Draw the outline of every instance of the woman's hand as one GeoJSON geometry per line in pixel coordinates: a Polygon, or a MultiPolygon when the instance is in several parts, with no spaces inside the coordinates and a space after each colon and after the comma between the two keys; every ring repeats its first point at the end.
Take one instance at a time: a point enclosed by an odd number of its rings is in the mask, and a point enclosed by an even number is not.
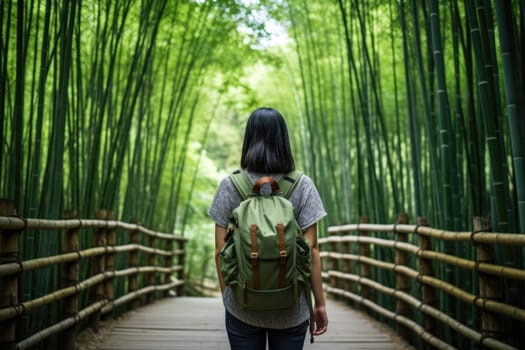
{"type": "Polygon", "coordinates": [[[313,313],[314,330],[312,334],[315,336],[318,336],[323,334],[327,331],[328,321],[326,309],[325,305],[319,306],[316,305],[313,310],[314,314],[313,313]]]}
{"type": "Polygon", "coordinates": [[[313,313],[314,330],[312,334],[315,336],[323,334],[327,331],[328,321],[321,274],[321,262],[317,236],[317,225],[315,224],[306,229],[303,233],[309,243],[311,248],[312,260],[311,274],[310,279],[315,302],[314,304],[313,313]]]}
{"type": "Polygon", "coordinates": [[[215,229],[215,258],[217,274],[220,288],[221,294],[224,292],[225,286],[224,281],[222,277],[220,266],[220,254],[223,247],[225,243],[225,239],[227,232],[226,228],[220,226],[216,224],[215,229]]]}

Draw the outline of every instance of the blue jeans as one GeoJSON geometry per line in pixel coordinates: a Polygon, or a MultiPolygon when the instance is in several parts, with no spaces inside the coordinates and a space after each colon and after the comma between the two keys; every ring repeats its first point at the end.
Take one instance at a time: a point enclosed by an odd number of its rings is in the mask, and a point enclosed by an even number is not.
{"type": "Polygon", "coordinates": [[[285,329],[275,329],[261,328],[244,323],[236,318],[228,312],[226,312],[226,327],[230,344],[232,350],[266,350],[266,339],[268,336],[269,350],[302,350],[303,348],[305,337],[308,328],[309,320],[297,326],[285,329]]]}

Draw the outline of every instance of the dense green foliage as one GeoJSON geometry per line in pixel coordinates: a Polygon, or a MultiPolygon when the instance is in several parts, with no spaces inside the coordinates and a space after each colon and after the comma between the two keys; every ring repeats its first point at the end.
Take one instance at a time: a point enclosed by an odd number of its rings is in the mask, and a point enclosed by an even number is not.
{"type": "Polygon", "coordinates": [[[357,220],[358,215],[368,215],[373,222],[393,222],[400,211],[408,212],[414,221],[417,216],[428,216],[432,226],[462,230],[471,228],[473,216],[491,216],[495,230],[505,232],[523,231],[522,184],[518,177],[523,170],[521,137],[525,131],[523,119],[512,117],[505,107],[505,96],[512,95],[511,112],[523,116],[523,93],[519,88],[523,78],[523,60],[520,25],[523,10],[518,2],[498,3],[500,12],[506,17],[506,31],[513,34],[499,33],[492,28],[496,13],[490,2],[480,0],[474,9],[474,2],[369,2],[341,1],[336,2],[304,2],[302,7],[290,6],[289,11],[298,55],[302,87],[298,89],[303,100],[300,106],[308,130],[306,167],[317,179],[329,208],[331,223],[357,220]],[[505,39],[514,62],[503,65],[499,36],[505,39]],[[501,69],[510,70],[507,80],[500,78],[501,69]]]}
{"type": "Polygon", "coordinates": [[[167,231],[182,230],[189,217],[201,223],[209,196],[221,174],[236,166],[243,124],[252,108],[265,104],[281,109],[288,119],[299,164],[317,181],[329,212],[328,224],[357,220],[362,214],[377,222],[393,221],[399,212],[428,216],[435,227],[469,229],[472,216],[491,216],[497,231],[515,232],[524,230],[523,149],[523,112],[522,4],[516,1],[467,3],[453,2],[449,4],[383,1],[362,3],[343,1],[298,1],[258,3],[227,1],[143,1],[139,2],[69,1],[61,4],[39,1],[2,3],[1,152],[0,195],[14,200],[21,216],[60,218],[65,208],[77,209],[82,217],[89,217],[98,208],[109,208],[125,218],[133,217],[167,231]],[[265,27],[274,27],[277,19],[288,34],[286,42],[274,44],[265,27]],[[199,163],[210,164],[199,173],[199,163]]]}
{"type": "Polygon", "coordinates": [[[106,208],[117,212],[124,218],[136,217],[146,224],[173,231],[177,222],[182,222],[193,176],[209,124],[215,115],[207,102],[215,100],[219,94],[213,92],[222,81],[211,81],[208,74],[230,76],[233,69],[243,60],[249,58],[251,49],[242,42],[244,36],[237,32],[241,8],[233,2],[216,6],[210,3],[157,1],[68,1],[61,3],[34,1],[31,2],[2,2],[3,34],[2,68],[6,69],[2,77],[2,154],[1,195],[14,200],[20,214],[33,217],[60,218],[65,207],[76,209],[82,217],[90,217],[97,208],[106,208]]]}

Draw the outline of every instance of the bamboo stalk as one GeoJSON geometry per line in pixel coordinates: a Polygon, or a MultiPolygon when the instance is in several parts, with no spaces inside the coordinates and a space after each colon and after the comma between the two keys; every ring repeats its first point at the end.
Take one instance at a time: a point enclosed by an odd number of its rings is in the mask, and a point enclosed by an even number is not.
{"type": "MultiPolygon", "coordinates": [[[[395,261],[396,267],[401,266],[408,266],[409,262],[409,256],[406,251],[399,249],[399,243],[405,244],[408,240],[408,234],[399,232],[396,232],[396,240],[395,261]]],[[[404,275],[396,270],[396,289],[405,293],[410,291],[410,280],[404,275]]],[[[407,318],[411,318],[412,314],[410,307],[400,299],[397,299],[395,309],[397,314],[407,318]]],[[[404,213],[400,213],[397,220],[397,224],[408,224],[408,214],[404,213]]],[[[409,333],[407,329],[402,327],[398,327],[397,331],[400,336],[405,339],[409,339],[409,333]]]]}
{"type": "Polygon", "coordinates": [[[465,2],[465,13],[470,27],[469,31],[473,45],[473,57],[476,62],[476,81],[479,93],[479,101],[481,109],[481,122],[483,126],[485,143],[489,154],[488,165],[490,169],[491,204],[493,212],[492,224],[501,232],[512,232],[515,225],[512,216],[507,204],[510,200],[508,177],[507,153],[503,137],[503,125],[498,120],[502,113],[498,86],[499,82],[497,77],[498,65],[495,59],[495,48],[493,44],[493,31],[488,28],[489,24],[492,20],[486,13],[487,9],[482,1],[465,2]]]}
{"type": "MultiPolygon", "coordinates": [[[[439,104],[439,134],[440,156],[441,184],[440,192],[443,205],[442,222],[442,226],[448,229],[456,228],[454,217],[460,213],[458,206],[458,201],[455,201],[453,197],[458,194],[456,149],[453,134],[450,112],[449,95],[446,82],[446,73],[441,32],[441,24],[438,4],[436,0],[432,0],[429,2],[431,37],[429,44],[432,48],[432,52],[435,65],[437,81],[436,91],[439,104]]],[[[452,246],[444,242],[444,248],[447,253],[452,253],[452,246]]],[[[447,278],[454,279],[454,274],[453,270],[447,270],[447,278]]],[[[444,301],[452,303],[454,301],[444,301]]]]}
{"type": "MultiPolygon", "coordinates": [[[[62,281],[62,288],[77,284],[79,280],[79,257],[77,259],[68,264],[64,264],[62,271],[63,276],[62,281]]],[[[77,314],[78,310],[78,292],[62,300],[62,319],[74,318],[77,314]]],[[[72,229],[64,232],[63,237],[63,253],[78,251],[79,247],[78,240],[78,229],[72,229]]],[[[74,327],[69,327],[64,332],[61,338],[61,345],[64,350],[75,350],[75,331],[74,327]]],[[[78,213],[72,210],[67,212],[66,210],[65,217],[70,218],[78,218],[78,213]]]]}
{"type": "MultiPolygon", "coordinates": [[[[493,300],[504,300],[502,281],[497,277],[480,272],[482,273],[478,273],[479,287],[479,296],[484,299],[493,300]]],[[[485,309],[483,309],[481,316],[481,330],[484,337],[502,339],[504,334],[504,325],[497,313],[493,313],[485,309]]],[[[476,247],[477,262],[482,262],[492,264],[495,260],[495,251],[494,246],[485,244],[477,244],[476,247]]],[[[488,231],[490,226],[490,222],[487,218],[475,217],[474,220],[474,228],[475,232],[482,231],[488,231]]]]}
{"type": "MultiPolygon", "coordinates": [[[[419,227],[416,225],[396,225],[395,232],[416,233],[430,237],[450,241],[467,241],[471,240],[476,243],[480,243],[510,245],[514,245],[521,246],[525,245],[525,234],[515,233],[480,232],[473,237],[471,232],[460,232],[437,229],[429,227],[419,227]]],[[[350,232],[357,231],[382,232],[394,232],[394,224],[349,224],[351,225],[331,226],[328,228],[328,232],[350,232]]],[[[321,238],[320,242],[325,239],[327,238],[321,238]]]]}
{"type": "Polygon", "coordinates": [[[40,269],[59,264],[74,262],[79,258],[82,259],[103,255],[107,252],[126,252],[141,251],[149,253],[153,253],[158,255],[167,256],[173,255],[178,256],[184,254],[184,251],[178,250],[174,253],[170,254],[169,252],[156,249],[151,249],[141,245],[127,244],[129,245],[114,247],[110,247],[106,248],[102,247],[85,249],[74,253],[68,253],[42,258],[34,259],[17,263],[7,263],[0,266],[0,277],[11,275],[24,271],[30,271],[40,269]]]}
{"type": "Polygon", "coordinates": [[[23,168],[24,158],[28,156],[24,153],[23,135],[24,137],[24,117],[26,74],[26,63],[27,59],[26,40],[27,33],[26,24],[21,19],[26,17],[25,11],[26,7],[23,2],[17,4],[16,18],[20,19],[16,21],[16,49],[15,80],[14,103],[13,110],[12,135],[10,148],[12,148],[12,156],[10,160],[10,175],[12,188],[9,188],[9,194],[13,200],[15,208],[21,208],[23,195],[23,168]]]}
{"type": "MultiPolygon", "coordinates": [[[[172,253],[170,256],[165,256],[164,261],[164,267],[166,271],[164,275],[163,282],[163,284],[167,284],[170,281],[172,268],[173,264],[173,243],[172,241],[168,241],[167,243],[166,241],[166,250],[172,253]]],[[[168,298],[169,294],[169,291],[166,291],[163,296],[168,298]]]]}
{"type": "MultiPolygon", "coordinates": [[[[334,256],[332,255],[328,257],[330,257],[328,266],[329,270],[336,271],[338,270],[338,259],[332,257],[334,256]]],[[[329,248],[331,252],[335,252],[337,253],[339,252],[338,247],[338,242],[340,242],[340,240],[331,240],[329,243],[329,248]]],[[[334,288],[340,288],[340,286],[336,285],[337,281],[338,280],[334,277],[335,278],[330,278],[330,286],[334,288]]],[[[336,233],[332,233],[332,235],[336,235],[336,233]]]]}
{"type": "Polygon", "coordinates": [[[77,316],[70,317],[59,322],[51,326],[36,333],[20,342],[16,344],[16,348],[20,350],[25,349],[29,349],[40,343],[47,338],[64,330],[68,328],[72,327],[79,322],[83,320],[94,313],[98,312],[106,303],[106,301],[102,300],[78,312],[77,316]]]}
{"type": "MultiPolygon", "coordinates": [[[[145,276],[145,282],[147,286],[154,286],[156,283],[156,273],[152,272],[154,273],[150,273],[145,276]]],[[[156,264],[157,258],[155,253],[150,253],[147,257],[147,264],[150,266],[155,266],[156,264]]],[[[150,293],[152,294],[147,294],[146,297],[145,303],[150,303],[154,301],[156,297],[155,293],[150,293]]],[[[152,248],[155,247],[156,241],[155,237],[150,236],[147,238],[148,242],[148,246],[152,248]]]]}
{"type": "MultiPolygon", "coordinates": [[[[13,262],[17,263],[19,258],[19,231],[2,229],[0,232],[0,264],[13,262]]],[[[6,309],[18,304],[18,275],[4,276],[0,278],[0,310],[6,309]]],[[[15,344],[16,336],[15,332],[16,322],[15,320],[8,322],[4,322],[0,328],[0,347],[8,350],[15,349],[15,344]]],[[[5,216],[16,215],[16,209],[13,202],[4,199],[0,199],[0,215],[5,216]]]]}
{"type": "Polygon", "coordinates": [[[518,269],[516,268],[472,261],[443,253],[432,251],[422,250],[410,244],[402,244],[387,240],[377,238],[356,236],[345,236],[341,237],[337,237],[323,238],[318,241],[322,245],[332,240],[336,240],[342,242],[365,242],[384,247],[400,249],[430,260],[442,262],[458,267],[471,270],[477,270],[491,275],[515,279],[518,280],[525,280],[525,270],[518,269]]]}
{"type": "MultiPolygon", "coordinates": [[[[343,272],[346,273],[353,273],[353,266],[352,259],[344,259],[343,262],[343,272]]],[[[351,252],[351,247],[350,242],[343,242],[342,245],[342,254],[341,254],[344,258],[344,256],[353,255],[349,252],[351,252]]],[[[344,281],[343,288],[345,290],[349,290],[347,291],[353,292],[355,289],[353,284],[347,281],[344,281]]]]}
{"type": "MultiPolygon", "coordinates": [[[[104,261],[105,264],[104,269],[104,273],[108,272],[110,273],[115,271],[115,255],[112,249],[107,249],[104,261]]],[[[112,277],[105,279],[104,286],[104,297],[111,302],[114,298],[114,290],[113,285],[114,281],[112,277]]],[[[116,232],[115,228],[108,228],[106,232],[106,248],[114,248],[116,244],[116,232]]],[[[109,220],[114,220],[115,216],[114,212],[109,211],[106,218],[109,220]]]]}
{"type": "MultiPolygon", "coordinates": [[[[502,65],[504,76],[505,99],[506,98],[509,129],[515,176],[514,184],[516,188],[518,222],[519,232],[525,233],[525,146],[523,138],[525,131],[525,122],[522,117],[525,110],[523,85],[524,87],[523,75],[520,76],[519,69],[520,65],[519,60],[520,55],[519,34],[517,34],[518,20],[519,15],[513,11],[512,1],[495,1],[502,65]]],[[[523,3],[520,10],[523,12],[523,3]]],[[[521,47],[521,53],[523,53],[523,47],[521,47]]]]}
{"type": "MultiPolygon", "coordinates": [[[[138,291],[138,272],[129,275],[128,280],[128,293],[138,291]]],[[[139,265],[139,251],[137,250],[130,251],[128,262],[128,267],[137,269],[139,265]]],[[[129,232],[129,239],[131,244],[137,245],[140,240],[140,231],[131,229],[129,232]]],[[[139,300],[135,299],[131,304],[130,309],[136,309],[139,305],[139,300]]]]}
{"type": "Polygon", "coordinates": [[[522,322],[525,322],[525,309],[520,308],[500,302],[484,298],[477,298],[475,301],[475,305],[479,308],[486,311],[496,315],[503,315],[522,322]]]}
{"type": "Polygon", "coordinates": [[[7,320],[24,314],[37,308],[73,295],[79,291],[85,290],[103,282],[107,276],[103,274],[98,274],[87,279],[75,285],[60,289],[35,299],[28,300],[16,305],[14,305],[0,309],[0,321],[7,320]]]}
{"type": "MultiPolygon", "coordinates": [[[[420,283],[421,296],[423,305],[427,305],[431,308],[434,309],[436,305],[436,292],[434,288],[423,283],[420,283]]],[[[434,276],[432,260],[418,254],[419,256],[419,273],[423,276],[433,277],[434,276]]],[[[430,251],[432,248],[432,242],[427,236],[418,235],[419,248],[421,252],[430,251]]],[[[427,332],[436,336],[436,324],[433,318],[425,316],[423,320],[424,327],[427,332]]],[[[417,222],[418,226],[429,226],[426,217],[419,217],[417,222]]]]}
{"type": "MultiPolygon", "coordinates": [[[[174,255],[178,256],[178,266],[183,267],[178,270],[177,277],[178,280],[183,281],[184,279],[184,275],[185,257],[185,247],[186,241],[178,241],[179,248],[174,255]]],[[[180,284],[177,288],[176,292],[178,296],[180,296],[184,295],[184,284],[180,284]]]]}
{"type": "Polygon", "coordinates": [[[15,230],[19,230],[23,229],[30,230],[47,230],[54,231],[85,228],[95,229],[100,228],[136,230],[146,235],[155,237],[161,239],[179,242],[188,240],[188,238],[172,234],[158,232],[144,227],[137,224],[132,224],[124,222],[112,220],[108,221],[92,219],[55,220],[51,220],[30,218],[25,219],[20,217],[12,217],[4,215],[0,215],[0,229],[15,230]]]}
{"type": "Polygon", "coordinates": [[[76,260],[79,258],[83,259],[91,257],[101,256],[108,252],[115,253],[138,251],[168,257],[173,255],[178,256],[184,254],[184,250],[177,250],[173,253],[163,250],[155,249],[139,245],[128,244],[123,246],[113,247],[107,247],[89,248],[73,253],[69,253],[29,260],[18,263],[7,263],[3,265],[0,265],[0,277],[14,274],[23,271],[30,271],[64,263],[68,263],[76,260]]]}
{"type": "Polygon", "coordinates": [[[158,291],[164,291],[172,289],[178,287],[184,283],[184,281],[178,281],[178,280],[167,284],[159,285],[148,286],[127,294],[109,303],[102,308],[101,313],[104,314],[110,312],[113,308],[129,302],[140,297],[145,296],[151,295],[158,291]]]}
{"type": "MultiPolygon", "coordinates": [[[[106,227],[101,227],[94,232],[93,239],[93,246],[106,249],[107,245],[106,236],[107,238],[106,227]]],[[[105,266],[105,255],[100,255],[91,260],[91,275],[103,274],[105,266]]],[[[90,292],[90,305],[102,300],[106,299],[104,293],[104,288],[102,283],[98,283],[90,292]]],[[[95,331],[98,331],[100,318],[100,313],[98,312],[91,315],[89,322],[90,327],[95,331]]],[[[105,209],[96,210],[95,217],[96,219],[101,220],[108,218],[108,213],[105,209]]]]}
{"type": "MultiPolygon", "coordinates": [[[[359,255],[365,257],[370,257],[370,245],[366,242],[359,242],[359,255]]],[[[364,278],[369,278],[371,275],[371,270],[367,264],[359,263],[359,269],[360,275],[364,278]]],[[[361,287],[361,295],[366,299],[371,299],[372,295],[370,289],[366,287],[361,287]]],[[[368,223],[368,217],[362,216],[360,219],[360,223],[368,223]]],[[[359,231],[358,233],[360,237],[365,237],[369,234],[365,231],[359,231]]]]}
{"type": "MultiPolygon", "coordinates": [[[[323,256],[332,258],[333,259],[338,259],[342,260],[355,261],[364,264],[385,269],[390,269],[388,270],[394,271],[395,267],[394,263],[376,259],[364,256],[352,254],[345,254],[330,252],[323,252],[323,256]]],[[[336,270],[327,270],[330,271],[338,271],[336,270]]]]}

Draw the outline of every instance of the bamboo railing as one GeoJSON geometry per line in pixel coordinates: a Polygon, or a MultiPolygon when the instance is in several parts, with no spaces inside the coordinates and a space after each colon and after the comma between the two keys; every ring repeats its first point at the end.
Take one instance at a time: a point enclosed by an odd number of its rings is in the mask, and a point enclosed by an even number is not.
{"type": "MultiPolygon", "coordinates": [[[[76,326],[81,322],[97,330],[101,316],[109,313],[120,306],[127,305],[128,309],[133,309],[142,304],[151,302],[160,295],[167,296],[171,294],[182,295],[184,286],[184,256],[186,239],[182,237],[153,231],[136,224],[114,220],[112,213],[104,210],[97,211],[94,219],[83,219],[75,218],[60,220],[27,219],[13,215],[15,211],[2,205],[0,209],[0,349],[28,349],[42,342],[52,336],[59,336],[54,340],[57,348],[69,350],[75,349],[76,326]],[[24,295],[23,291],[18,290],[22,275],[28,272],[59,266],[61,285],[51,293],[28,300],[20,300],[20,295],[24,295]],[[35,231],[41,234],[50,234],[49,239],[57,239],[56,232],[62,233],[61,255],[35,257],[25,261],[20,260],[20,237],[27,231],[35,231]],[[23,339],[16,332],[16,324],[24,315],[43,307],[49,307],[59,312],[58,322],[46,326],[23,339]],[[88,247],[79,247],[79,236],[87,232],[92,232],[93,245],[88,247]],[[88,259],[90,268],[85,279],[80,280],[79,266],[88,259]],[[117,270],[115,263],[116,255],[123,253],[126,266],[117,270]],[[87,305],[79,310],[81,292],[89,295],[87,305]],[[123,292],[116,289],[116,279],[125,278],[123,292]],[[117,234],[122,239],[122,235],[127,236],[128,243],[117,246],[117,234]]],[[[76,214],[69,212],[70,217],[76,214]]]]}
{"type": "Polygon", "coordinates": [[[373,311],[378,318],[396,328],[399,335],[415,344],[416,337],[421,348],[453,349],[458,348],[511,349],[522,348],[525,328],[524,290],[525,272],[524,266],[510,266],[497,263],[495,250],[512,246],[522,251],[525,246],[525,234],[488,232],[488,223],[477,218],[474,223],[474,232],[454,232],[429,228],[425,218],[420,218],[417,225],[408,225],[407,215],[400,215],[398,223],[389,225],[369,224],[364,216],[358,224],[328,227],[328,237],[319,240],[323,262],[323,277],[326,291],[338,298],[346,299],[354,305],[373,311]],[[474,311],[477,316],[469,322],[461,322],[456,310],[440,308],[439,297],[451,298],[465,306],[465,313],[474,311]],[[461,244],[464,252],[467,244],[476,253],[473,261],[460,254],[455,255],[435,249],[442,242],[461,244]],[[460,269],[454,280],[439,279],[434,269],[444,266],[460,269]],[[509,285],[518,286],[517,297],[510,301],[505,296],[505,287],[509,285]],[[474,282],[470,291],[460,287],[461,280],[471,278],[474,282]],[[393,276],[390,286],[381,271],[393,276]],[[390,302],[379,302],[380,296],[390,302]]]}

